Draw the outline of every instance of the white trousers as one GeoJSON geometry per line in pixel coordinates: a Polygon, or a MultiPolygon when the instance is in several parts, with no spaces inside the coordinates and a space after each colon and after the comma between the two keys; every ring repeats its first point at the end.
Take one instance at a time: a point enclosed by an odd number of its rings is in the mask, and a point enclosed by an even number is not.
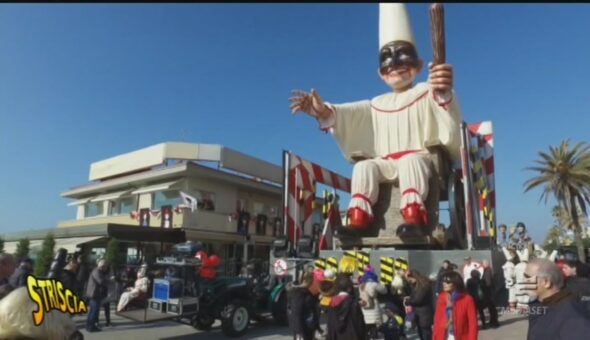
{"type": "Polygon", "coordinates": [[[352,198],[350,202],[349,208],[353,208],[358,207],[373,216],[372,205],[376,203],[379,193],[379,183],[398,181],[401,194],[400,210],[408,204],[417,203],[423,207],[428,194],[428,181],[431,174],[431,162],[427,155],[418,153],[414,153],[403,156],[397,160],[377,158],[360,161],[354,165],[351,183],[351,190],[352,198]]]}

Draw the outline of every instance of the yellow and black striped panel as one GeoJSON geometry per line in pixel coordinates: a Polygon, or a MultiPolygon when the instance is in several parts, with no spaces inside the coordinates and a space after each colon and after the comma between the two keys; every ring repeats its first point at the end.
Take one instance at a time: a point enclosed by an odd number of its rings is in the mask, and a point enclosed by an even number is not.
{"type": "Polygon", "coordinates": [[[357,251],[356,256],[359,266],[358,264],[358,269],[359,275],[363,275],[366,268],[370,263],[370,255],[368,252],[364,251],[357,251]]]}
{"type": "Polygon", "coordinates": [[[391,284],[393,280],[394,266],[394,259],[390,257],[381,257],[380,260],[380,279],[381,283],[386,284],[391,284]]]}
{"type": "Polygon", "coordinates": [[[338,260],[334,257],[329,257],[326,261],[326,269],[331,269],[335,271],[338,271],[338,260]]]}
{"type": "Polygon", "coordinates": [[[408,266],[408,262],[402,257],[395,259],[394,264],[394,266],[396,270],[400,270],[407,271],[409,267],[408,266]]]}
{"type": "Polygon", "coordinates": [[[318,269],[325,270],[327,265],[327,263],[326,259],[322,258],[318,258],[314,263],[315,268],[318,269]]]}

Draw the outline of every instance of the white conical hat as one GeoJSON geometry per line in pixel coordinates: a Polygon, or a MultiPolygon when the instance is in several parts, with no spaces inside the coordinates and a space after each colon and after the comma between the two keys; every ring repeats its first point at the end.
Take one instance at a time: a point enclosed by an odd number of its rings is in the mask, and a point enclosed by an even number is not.
{"type": "Polygon", "coordinates": [[[408,42],[415,46],[415,44],[411,28],[410,20],[404,3],[379,3],[379,50],[385,45],[391,42],[400,40],[408,42]]]}

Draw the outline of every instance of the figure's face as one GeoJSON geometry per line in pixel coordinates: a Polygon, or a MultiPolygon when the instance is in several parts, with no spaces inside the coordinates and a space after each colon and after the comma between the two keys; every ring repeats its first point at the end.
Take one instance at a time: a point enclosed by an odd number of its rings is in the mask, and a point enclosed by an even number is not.
{"type": "Polygon", "coordinates": [[[380,73],[381,79],[390,87],[395,91],[400,92],[406,90],[411,87],[420,71],[422,67],[422,61],[419,61],[418,67],[414,67],[409,65],[404,65],[396,66],[390,69],[388,73],[380,73]]]}
{"type": "Polygon", "coordinates": [[[404,41],[394,41],[382,47],[379,54],[380,63],[379,72],[381,79],[395,91],[400,92],[409,89],[424,65],[418,57],[415,47],[411,43],[404,41]]]}
{"type": "Polygon", "coordinates": [[[449,267],[449,263],[447,262],[443,262],[443,267],[444,269],[448,269],[449,267]]]}

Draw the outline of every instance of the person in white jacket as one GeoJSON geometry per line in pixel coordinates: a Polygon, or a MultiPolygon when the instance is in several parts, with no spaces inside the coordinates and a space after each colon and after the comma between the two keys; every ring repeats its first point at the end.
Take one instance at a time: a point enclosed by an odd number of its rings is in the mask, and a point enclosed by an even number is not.
{"type": "Polygon", "coordinates": [[[379,283],[378,277],[371,266],[368,266],[360,280],[359,290],[360,302],[364,319],[372,338],[376,338],[376,330],[383,322],[383,313],[381,307],[377,298],[379,294],[386,294],[387,290],[386,287],[379,283]]]}

